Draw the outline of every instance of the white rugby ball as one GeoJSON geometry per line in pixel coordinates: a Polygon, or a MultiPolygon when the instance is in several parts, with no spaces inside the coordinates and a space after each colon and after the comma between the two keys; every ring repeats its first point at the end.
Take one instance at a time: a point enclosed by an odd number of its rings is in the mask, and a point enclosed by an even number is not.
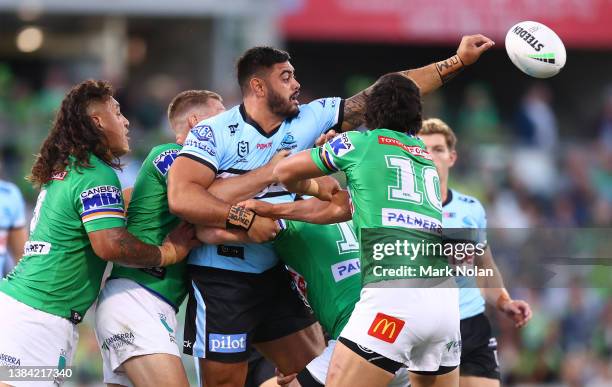
{"type": "Polygon", "coordinates": [[[549,78],[559,73],[566,63],[566,51],[563,43],[556,33],[546,26],[540,23],[533,21],[523,21],[512,26],[506,34],[505,43],[506,50],[509,57],[516,67],[525,73],[533,77],[540,78],[549,78]]]}

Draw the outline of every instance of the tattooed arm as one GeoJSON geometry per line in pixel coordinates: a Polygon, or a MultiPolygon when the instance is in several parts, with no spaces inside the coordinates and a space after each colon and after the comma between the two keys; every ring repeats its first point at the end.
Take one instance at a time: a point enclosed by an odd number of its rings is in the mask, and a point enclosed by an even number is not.
{"type": "MultiPolygon", "coordinates": [[[[494,45],[493,41],[482,35],[472,35],[463,37],[458,49],[457,54],[445,60],[428,65],[420,68],[400,71],[398,73],[414,81],[420,89],[422,96],[435,90],[454,77],[466,66],[475,63],[482,53],[494,45]]],[[[376,84],[376,83],[363,90],[345,101],[342,127],[342,131],[351,130],[363,124],[364,120],[366,98],[376,84]]]]}
{"type": "Polygon", "coordinates": [[[118,227],[90,232],[88,235],[93,249],[96,255],[106,261],[115,262],[127,267],[149,267],[166,266],[177,262],[185,258],[191,248],[195,247],[199,244],[195,238],[193,227],[183,222],[172,231],[164,240],[161,246],[152,245],[141,242],[123,227],[118,227]]]}

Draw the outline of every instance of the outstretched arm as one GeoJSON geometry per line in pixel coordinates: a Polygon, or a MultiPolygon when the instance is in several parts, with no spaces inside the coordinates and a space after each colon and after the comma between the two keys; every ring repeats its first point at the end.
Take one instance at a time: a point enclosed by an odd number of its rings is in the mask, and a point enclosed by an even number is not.
{"type": "Polygon", "coordinates": [[[512,299],[504,286],[502,275],[494,261],[490,248],[491,247],[487,247],[483,255],[476,258],[478,260],[477,264],[486,269],[492,269],[494,274],[492,277],[477,277],[477,281],[483,295],[487,303],[496,307],[500,311],[515,322],[515,326],[520,328],[525,325],[532,318],[532,313],[529,305],[526,301],[512,299]]]}
{"type": "MultiPolygon", "coordinates": [[[[472,35],[463,37],[457,51],[457,54],[445,60],[434,63],[421,68],[399,71],[398,73],[414,81],[420,89],[421,95],[427,94],[435,90],[458,74],[464,67],[472,64],[477,61],[481,54],[493,46],[494,42],[490,39],[482,35],[472,35]]],[[[343,120],[341,128],[343,132],[354,129],[364,124],[365,103],[367,96],[371,91],[375,84],[345,100],[343,120]]]]}
{"type": "Polygon", "coordinates": [[[274,177],[290,191],[296,193],[305,195],[314,196],[327,201],[331,200],[333,194],[339,191],[339,184],[332,178],[333,182],[327,179],[314,179],[326,175],[315,163],[310,155],[310,150],[305,150],[285,159],[278,163],[274,170],[274,177]]]}

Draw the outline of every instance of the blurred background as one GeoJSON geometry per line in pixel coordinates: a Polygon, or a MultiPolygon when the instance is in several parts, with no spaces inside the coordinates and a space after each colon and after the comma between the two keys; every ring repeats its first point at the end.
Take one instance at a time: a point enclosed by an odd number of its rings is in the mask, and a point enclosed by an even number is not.
{"type": "MultiPolygon", "coordinates": [[[[0,0],[0,159],[2,179],[14,182],[22,191],[31,212],[36,193],[24,179],[64,94],[73,84],[90,77],[111,80],[130,126],[133,152],[124,161],[128,167],[120,174],[124,188],[132,184],[141,162],[153,145],[172,140],[165,114],[168,102],[179,90],[204,88],[220,92],[228,108],[241,101],[234,73],[235,59],[246,49],[259,43],[288,49],[302,88],[301,103],[323,96],[351,96],[387,72],[423,66],[453,55],[463,34],[482,33],[496,40],[496,46],[449,84],[425,99],[426,117],[442,117],[457,132],[459,160],[451,175],[451,187],[480,198],[487,210],[490,227],[507,228],[563,227],[610,228],[612,219],[612,0],[409,0],[175,0],[168,2],[142,0],[101,1],[45,0],[0,0]],[[519,72],[506,57],[503,40],[509,27],[521,20],[536,20],[552,27],[566,44],[568,60],[565,69],[553,79],[538,81],[519,72]]],[[[594,286],[590,273],[575,276],[567,288],[537,289],[511,288],[512,296],[529,300],[535,315],[527,327],[517,332],[508,321],[490,311],[500,345],[498,353],[505,385],[612,386],[612,277],[594,286]]],[[[75,366],[78,385],[96,385],[101,383],[101,360],[89,318],[81,326],[81,338],[75,366]]],[[[185,358],[186,365],[191,373],[191,358],[185,358]]],[[[508,255],[499,250],[498,261],[508,255]]]]}

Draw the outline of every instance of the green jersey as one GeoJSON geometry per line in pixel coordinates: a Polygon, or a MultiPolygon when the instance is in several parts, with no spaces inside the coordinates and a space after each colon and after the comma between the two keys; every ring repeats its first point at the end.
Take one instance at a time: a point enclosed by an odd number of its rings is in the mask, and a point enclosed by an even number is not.
{"type": "Polygon", "coordinates": [[[318,225],[301,222],[286,221],[284,229],[274,241],[275,251],[288,267],[298,288],[309,304],[318,320],[333,339],[337,338],[347,322],[360,295],[361,285],[359,255],[359,247],[350,222],[328,225],[318,225]]]}
{"type": "Polygon", "coordinates": [[[410,257],[411,247],[426,243],[439,244],[441,240],[441,207],[439,178],[431,157],[426,151],[423,142],[416,137],[385,129],[377,129],[365,132],[350,131],[337,136],[322,146],[311,150],[311,158],[321,170],[328,174],[341,170],[346,173],[348,187],[352,203],[354,228],[361,246],[361,263],[363,284],[401,278],[428,277],[419,270],[412,272],[399,270],[405,267],[421,268],[425,265],[439,267],[444,264],[439,256],[434,259],[419,252],[410,257]],[[399,244],[398,234],[402,235],[403,242],[410,242],[406,251],[396,252],[393,241],[383,244],[374,242],[389,240],[392,235],[399,244]],[[374,256],[376,245],[388,245],[384,255],[374,256]],[[398,271],[381,271],[381,265],[396,267],[398,271]]]}
{"type": "Polygon", "coordinates": [[[24,256],[12,272],[0,282],[0,290],[15,299],[36,309],[79,322],[98,295],[106,262],[95,255],[88,236],[90,232],[125,226],[125,219],[123,201],[119,180],[114,170],[95,156],[91,155],[89,161],[91,168],[74,168],[74,158],[64,172],[54,174],[51,180],[43,185],[37,201],[30,227],[30,236],[24,247],[24,256]]]}
{"type": "MultiPolygon", "coordinates": [[[[149,244],[161,245],[163,240],[172,229],[177,226],[180,220],[170,213],[167,198],[167,173],[182,147],[177,144],[164,144],[153,148],[143,163],[136,179],[127,212],[128,216],[127,227],[129,232],[142,241],[149,244]]],[[[187,294],[185,279],[186,260],[176,264],[165,267],[158,267],[142,269],[128,268],[115,263],[110,278],[126,278],[131,279],[167,301],[177,310],[187,294]]]]}

